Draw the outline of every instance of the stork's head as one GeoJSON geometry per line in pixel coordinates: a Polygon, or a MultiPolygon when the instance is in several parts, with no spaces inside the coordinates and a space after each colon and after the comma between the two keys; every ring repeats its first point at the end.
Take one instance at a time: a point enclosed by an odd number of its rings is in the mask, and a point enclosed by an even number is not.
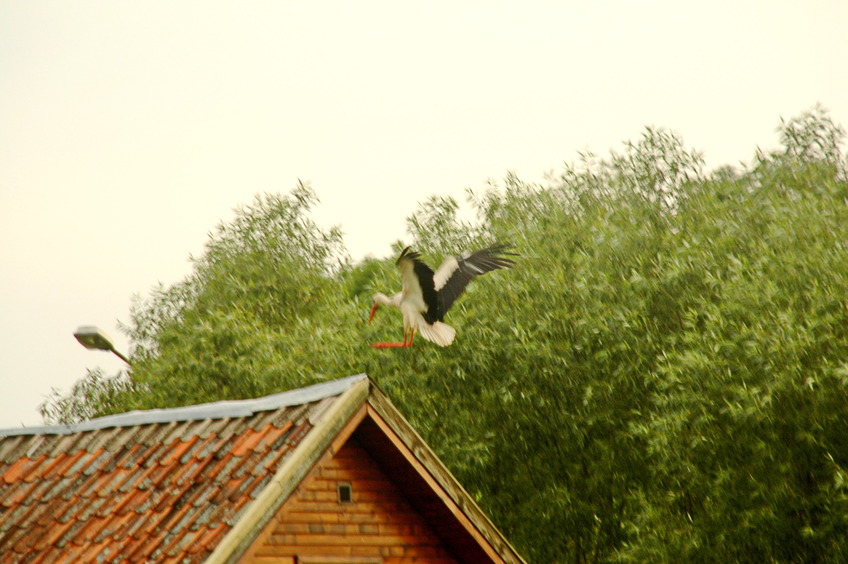
{"type": "Polygon", "coordinates": [[[398,307],[400,298],[400,293],[399,293],[391,298],[382,293],[379,292],[374,295],[368,323],[371,323],[380,305],[390,305],[398,307]]]}

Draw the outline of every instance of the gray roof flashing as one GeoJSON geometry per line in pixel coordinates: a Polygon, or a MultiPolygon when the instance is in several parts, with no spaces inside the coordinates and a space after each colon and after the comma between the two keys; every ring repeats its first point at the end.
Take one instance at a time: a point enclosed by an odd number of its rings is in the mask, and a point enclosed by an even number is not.
{"type": "Polygon", "coordinates": [[[113,427],[121,427],[196,420],[247,417],[257,412],[310,403],[341,394],[355,384],[367,378],[366,374],[359,374],[258,398],[241,400],[227,400],[175,408],[136,411],[101,417],[71,425],[55,425],[0,429],[0,437],[20,435],[55,434],[69,434],[113,427]]]}

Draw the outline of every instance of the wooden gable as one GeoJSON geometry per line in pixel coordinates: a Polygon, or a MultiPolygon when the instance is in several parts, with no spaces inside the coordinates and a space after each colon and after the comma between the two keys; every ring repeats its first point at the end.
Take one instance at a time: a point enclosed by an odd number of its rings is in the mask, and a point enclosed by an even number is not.
{"type": "Polygon", "coordinates": [[[338,452],[326,454],[277,513],[239,562],[246,564],[292,564],[314,562],[380,562],[384,563],[429,562],[436,564],[454,564],[458,562],[421,513],[417,511],[404,492],[403,484],[396,484],[390,476],[391,468],[385,468],[371,456],[359,437],[353,435],[338,452]],[[350,501],[340,500],[340,488],[350,487],[350,501]]]}
{"type": "Polygon", "coordinates": [[[273,514],[263,516],[264,527],[251,537],[252,543],[238,550],[239,557],[223,560],[248,564],[378,564],[473,562],[519,563],[524,561],[502,536],[424,442],[382,393],[371,384],[366,402],[333,437],[309,471],[284,499],[273,514]],[[351,486],[351,502],[340,501],[338,488],[344,485],[351,486]]]}
{"type": "MultiPolygon", "coordinates": [[[[449,492],[439,484],[450,475],[437,476],[446,469],[425,466],[395,431],[385,417],[392,419],[400,414],[386,410],[388,400],[378,392],[372,391],[370,399],[338,434],[321,457],[237,562],[241,564],[400,564],[418,562],[441,564],[499,562],[523,562],[499,536],[492,544],[481,533],[480,528],[451,497],[459,492],[449,492]],[[339,489],[350,487],[350,501],[345,500],[339,489]]],[[[410,427],[406,440],[420,440],[410,427]]],[[[421,441],[418,455],[431,452],[421,441]]],[[[393,424],[405,423],[401,418],[393,424]]]]}

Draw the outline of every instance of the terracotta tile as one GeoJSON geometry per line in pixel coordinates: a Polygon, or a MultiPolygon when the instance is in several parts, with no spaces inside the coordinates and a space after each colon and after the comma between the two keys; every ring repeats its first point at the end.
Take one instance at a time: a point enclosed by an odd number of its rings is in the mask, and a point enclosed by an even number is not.
{"type": "Polygon", "coordinates": [[[110,554],[109,545],[104,543],[89,543],[83,546],[83,550],[79,558],[80,562],[106,562],[110,554]]]}
{"type": "Polygon", "coordinates": [[[201,535],[197,537],[196,541],[193,546],[189,549],[189,553],[199,553],[217,545],[220,541],[231,528],[223,524],[220,524],[215,527],[206,529],[201,535]]]}
{"type": "Polygon", "coordinates": [[[154,527],[151,521],[148,517],[148,513],[146,510],[144,513],[136,514],[126,514],[130,518],[127,523],[127,527],[123,531],[123,535],[130,538],[137,539],[147,536],[154,527]]]}
{"type": "Polygon", "coordinates": [[[95,432],[90,432],[91,439],[86,448],[90,452],[101,450],[115,454],[119,450],[126,444],[132,444],[137,442],[135,438],[138,430],[128,427],[111,427],[113,428],[102,429],[95,432]]]}
{"type": "Polygon", "coordinates": [[[230,471],[229,478],[241,478],[250,474],[250,471],[255,468],[261,458],[259,454],[254,452],[251,452],[243,456],[238,459],[238,464],[233,467],[230,471]]]}
{"type": "Polygon", "coordinates": [[[138,442],[145,444],[150,444],[163,445],[169,442],[169,437],[177,427],[181,426],[180,422],[172,421],[174,422],[157,423],[143,426],[144,428],[138,430],[139,434],[138,442]]]}
{"type": "Polygon", "coordinates": [[[92,518],[102,518],[112,514],[111,507],[112,498],[104,497],[95,497],[89,499],[84,510],[80,514],[81,518],[85,519],[92,518]]]}
{"type": "Polygon", "coordinates": [[[84,451],[81,456],[65,470],[64,475],[66,477],[74,476],[82,474],[87,467],[93,463],[96,459],[95,455],[84,451]]]}
{"type": "Polygon", "coordinates": [[[230,449],[230,453],[234,456],[239,457],[244,455],[251,450],[258,444],[262,437],[262,435],[253,431],[246,431],[237,439],[230,449]]]}
{"type": "Polygon", "coordinates": [[[56,512],[55,517],[56,521],[59,522],[64,523],[75,520],[79,506],[79,498],[78,498],[72,494],[66,499],[61,496],[56,496],[64,501],[64,506],[56,512]]]}
{"type": "Polygon", "coordinates": [[[113,560],[125,563],[132,562],[126,559],[126,554],[134,549],[137,542],[137,540],[130,537],[122,537],[116,538],[112,537],[107,545],[112,556],[112,560],[106,560],[103,562],[112,562],[113,560]]]}
{"type": "Polygon", "coordinates": [[[251,499],[256,499],[259,495],[268,485],[271,481],[273,477],[272,473],[267,475],[263,476],[257,478],[251,486],[249,493],[251,499]]]}
{"type": "Polygon", "coordinates": [[[142,507],[147,507],[151,497],[155,498],[155,494],[148,490],[132,489],[126,492],[123,492],[117,497],[112,509],[111,513],[115,515],[123,515],[129,513],[137,513],[136,509],[142,507]]]}
{"type": "Polygon", "coordinates": [[[0,467],[1,469],[3,464],[13,462],[24,456],[24,452],[20,452],[20,445],[25,442],[28,442],[29,437],[23,435],[18,436],[5,437],[4,440],[0,441],[0,467]]]}
{"type": "Polygon", "coordinates": [[[133,444],[131,445],[125,444],[112,456],[116,467],[126,469],[128,469],[136,466],[139,456],[139,452],[145,447],[140,444],[133,444]]]}
{"type": "Polygon", "coordinates": [[[52,479],[57,475],[62,473],[67,465],[71,456],[66,453],[60,453],[59,455],[51,459],[50,463],[45,468],[42,475],[45,479],[52,479]]]}
{"type": "Polygon", "coordinates": [[[270,472],[275,472],[280,460],[285,454],[285,450],[271,450],[249,470],[252,475],[258,475],[270,472]]]}
{"type": "Polygon", "coordinates": [[[188,528],[193,531],[199,530],[208,526],[210,522],[210,518],[215,512],[216,507],[208,503],[203,505],[196,505],[193,513],[192,520],[188,525],[188,528]]]}
{"type": "Polygon", "coordinates": [[[165,456],[170,449],[164,444],[156,444],[154,445],[150,445],[141,455],[137,465],[144,468],[148,468],[154,466],[159,465],[160,460],[165,456]]]}
{"type": "Polygon", "coordinates": [[[279,429],[269,423],[260,429],[256,430],[255,432],[259,437],[259,439],[251,450],[255,453],[260,454],[264,454],[279,436],[279,429]]]}
{"type": "Polygon", "coordinates": [[[22,480],[1,489],[0,490],[0,505],[7,507],[12,507],[23,501],[31,498],[30,494],[39,484],[39,482],[26,482],[22,480]]]}
{"type": "Polygon", "coordinates": [[[99,520],[111,516],[111,512],[102,516],[97,514],[98,504],[103,504],[103,499],[99,498],[79,498],[79,502],[77,504],[77,510],[75,513],[75,518],[81,521],[86,521],[99,520]]]}
{"type": "Polygon", "coordinates": [[[247,474],[235,490],[229,496],[231,501],[234,501],[239,498],[246,497],[252,499],[249,495],[255,484],[261,481],[261,478],[247,474]]]}
{"type": "Polygon", "coordinates": [[[99,518],[95,517],[87,520],[79,519],[82,527],[78,530],[73,542],[83,545],[90,545],[100,531],[111,519],[105,518],[99,518]]]}
{"type": "Polygon", "coordinates": [[[198,442],[193,450],[187,454],[199,459],[211,459],[222,442],[222,441],[216,434],[212,433],[202,440],[198,442]]]}
{"type": "Polygon", "coordinates": [[[152,535],[143,539],[137,544],[135,548],[126,554],[127,560],[130,562],[144,562],[158,547],[161,544],[162,540],[161,536],[156,536],[152,535]]]}
{"type": "Polygon", "coordinates": [[[252,500],[246,497],[234,500],[233,505],[229,509],[227,518],[223,522],[231,527],[235,524],[240,516],[241,512],[252,500]]]}
{"type": "Polygon", "coordinates": [[[64,547],[69,544],[75,544],[74,542],[80,530],[87,524],[75,519],[68,520],[68,527],[64,529],[64,533],[55,540],[53,544],[60,547],[64,547]]]}
{"type": "Polygon", "coordinates": [[[174,481],[179,485],[183,485],[189,482],[194,482],[197,477],[202,474],[204,467],[208,464],[208,460],[202,460],[191,458],[185,463],[180,463],[176,466],[177,470],[173,477],[174,481]]]}
{"type": "Polygon", "coordinates": [[[185,548],[190,545],[193,540],[194,542],[194,536],[190,534],[186,534],[186,531],[177,527],[170,539],[165,544],[164,542],[161,549],[163,554],[169,557],[176,557],[185,551],[185,548]]]}
{"type": "Polygon", "coordinates": [[[35,554],[31,555],[33,558],[29,564],[54,564],[62,558],[62,551],[54,546],[49,546],[47,549],[39,554],[35,554]]]}
{"type": "Polygon", "coordinates": [[[55,562],[55,564],[76,564],[81,562],[81,556],[84,550],[84,547],[73,544],[69,544],[63,547],[59,557],[55,562]]]}
{"type": "Polygon", "coordinates": [[[198,528],[196,521],[202,514],[202,510],[196,506],[191,505],[179,521],[174,526],[175,529],[183,532],[183,534],[188,534],[192,536],[198,528]]]}
{"type": "Polygon", "coordinates": [[[195,436],[186,441],[177,440],[168,445],[169,449],[159,461],[157,462],[162,465],[171,465],[179,461],[179,460],[186,452],[190,450],[192,446],[198,442],[198,437],[195,436]]]}
{"type": "Polygon", "coordinates": [[[227,520],[230,516],[232,512],[232,508],[229,504],[213,503],[209,505],[212,509],[207,518],[209,527],[214,527],[220,524],[227,524],[227,520]]]}
{"type": "Polygon", "coordinates": [[[36,487],[29,491],[24,503],[34,503],[48,499],[56,498],[60,498],[65,490],[69,485],[69,481],[65,479],[60,479],[56,480],[40,480],[34,483],[36,487]]]}
{"type": "Polygon", "coordinates": [[[308,421],[304,421],[293,430],[291,434],[287,439],[287,443],[291,445],[298,445],[305,435],[312,429],[312,425],[308,421]]]}
{"type": "Polygon", "coordinates": [[[43,526],[54,526],[57,522],[57,515],[61,514],[64,510],[66,505],[66,501],[59,497],[57,497],[41,502],[38,515],[33,514],[31,519],[35,521],[36,524],[43,526]]]}
{"type": "Polygon", "coordinates": [[[94,472],[88,475],[84,474],[80,475],[73,480],[74,494],[79,497],[86,498],[90,498],[97,495],[93,490],[94,486],[103,475],[104,474],[94,472]]]}
{"type": "Polygon", "coordinates": [[[100,497],[111,497],[119,486],[132,473],[122,468],[116,468],[111,471],[92,476],[86,483],[80,486],[79,496],[87,498],[100,497]]]}
{"type": "Polygon", "coordinates": [[[54,522],[48,529],[42,540],[45,546],[56,546],[59,539],[63,537],[71,526],[74,521],[69,521],[65,523],[54,522]]]}
{"type": "Polygon", "coordinates": [[[175,501],[179,494],[179,489],[168,487],[170,488],[157,491],[154,497],[152,511],[159,513],[168,514],[171,510],[175,501]]]}
{"type": "Polygon", "coordinates": [[[30,553],[35,551],[35,547],[44,536],[48,533],[48,529],[45,527],[34,526],[26,529],[21,529],[19,534],[16,535],[14,539],[10,539],[10,544],[14,552],[23,554],[30,553]]]}
{"type": "Polygon", "coordinates": [[[165,465],[153,464],[146,468],[142,468],[140,472],[120,488],[123,490],[129,489],[128,486],[132,486],[139,489],[156,489],[168,476],[174,472],[174,467],[170,465],[165,465]]]}
{"type": "Polygon", "coordinates": [[[29,460],[32,460],[32,464],[23,477],[24,481],[33,481],[41,479],[45,469],[49,465],[50,459],[43,454],[29,460]]]}
{"type": "Polygon", "coordinates": [[[53,447],[54,453],[66,453],[70,454],[75,453],[80,450],[78,447],[79,441],[82,433],[70,433],[70,434],[59,436],[53,447]]]}
{"type": "Polygon", "coordinates": [[[95,536],[91,539],[97,543],[107,542],[110,539],[117,539],[125,536],[124,531],[129,528],[130,523],[141,518],[136,514],[128,513],[122,516],[115,516],[108,518],[103,518],[99,519],[99,525],[95,531],[95,536]]]}
{"type": "Polygon", "coordinates": [[[261,449],[277,449],[282,443],[287,436],[292,425],[290,424],[282,428],[271,425],[260,443],[261,449]]]}
{"type": "Polygon", "coordinates": [[[101,448],[98,450],[91,453],[92,459],[82,472],[84,475],[89,476],[97,472],[102,468],[108,465],[111,458],[111,454],[101,448]]]}
{"type": "Polygon", "coordinates": [[[53,545],[53,531],[56,527],[55,523],[50,523],[52,524],[41,527],[43,530],[42,534],[38,536],[38,538],[32,546],[32,552],[43,552],[53,545]]]}
{"type": "Polygon", "coordinates": [[[196,510],[193,506],[178,499],[171,507],[162,523],[162,527],[171,532],[177,532],[184,525],[183,521],[187,514],[196,510]]]}
{"type": "Polygon", "coordinates": [[[187,451],[183,453],[179,460],[180,464],[188,463],[191,459],[204,460],[211,458],[212,451],[211,450],[218,441],[215,435],[211,435],[204,438],[198,437],[187,451]]]}
{"type": "Polygon", "coordinates": [[[36,462],[27,458],[22,458],[17,461],[8,467],[0,479],[9,484],[24,480],[29,470],[36,462]]]}
{"type": "Polygon", "coordinates": [[[36,503],[30,501],[21,504],[12,509],[10,513],[4,515],[3,521],[5,526],[14,527],[24,527],[34,522],[42,508],[36,503]]]}
{"type": "Polygon", "coordinates": [[[146,490],[141,490],[133,489],[127,492],[122,492],[114,497],[116,498],[111,505],[111,509],[109,513],[115,515],[124,515],[128,513],[136,513],[140,507],[144,507],[148,508],[152,506],[150,502],[153,495],[146,490]]]}
{"type": "Polygon", "coordinates": [[[227,453],[214,465],[208,475],[209,479],[213,479],[217,480],[221,479],[220,476],[229,476],[231,470],[240,463],[240,459],[227,453]]]}
{"type": "Polygon", "coordinates": [[[131,514],[134,518],[129,521],[125,534],[138,541],[138,543],[144,542],[150,537],[156,535],[155,531],[160,528],[160,521],[163,516],[150,510],[142,514],[131,514]]]}

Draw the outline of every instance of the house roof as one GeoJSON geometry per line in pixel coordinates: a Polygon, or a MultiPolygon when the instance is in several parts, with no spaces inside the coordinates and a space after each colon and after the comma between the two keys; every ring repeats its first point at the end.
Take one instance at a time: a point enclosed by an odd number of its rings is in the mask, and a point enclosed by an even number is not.
{"type": "MultiPolygon", "coordinates": [[[[330,444],[352,425],[361,427],[378,454],[400,469],[404,480],[417,480],[438,493],[417,494],[419,507],[440,517],[448,514],[464,523],[470,535],[504,562],[523,561],[453,477],[366,375],[358,375],[252,400],[226,401],[173,409],[140,411],[100,418],[79,424],[0,430],[0,560],[39,562],[107,561],[112,562],[232,562],[239,557],[330,444]],[[365,412],[371,416],[360,426],[365,412]]],[[[445,529],[446,540],[451,543],[451,532],[445,529]]]]}

